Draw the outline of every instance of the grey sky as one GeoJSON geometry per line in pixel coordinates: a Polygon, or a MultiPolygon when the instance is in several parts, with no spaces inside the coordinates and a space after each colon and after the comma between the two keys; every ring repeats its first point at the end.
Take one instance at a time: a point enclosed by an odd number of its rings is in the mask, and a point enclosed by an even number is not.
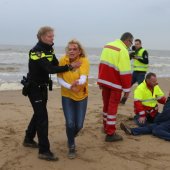
{"type": "Polygon", "coordinates": [[[120,37],[123,32],[131,32],[135,38],[140,38],[143,42],[143,46],[148,49],[166,49],[170,50],[170,0],[95,0],[0,0],[0,20],[1,24],[0,29],[0,44],[15,44],[32,45],[36,43],[36,34],[39,27],[46,25],[52,26],[55,30],[55,46],[65,46],[70,39],[75,38],[79,40],[85,47],[103,47],[104,44],[120,37]]]}

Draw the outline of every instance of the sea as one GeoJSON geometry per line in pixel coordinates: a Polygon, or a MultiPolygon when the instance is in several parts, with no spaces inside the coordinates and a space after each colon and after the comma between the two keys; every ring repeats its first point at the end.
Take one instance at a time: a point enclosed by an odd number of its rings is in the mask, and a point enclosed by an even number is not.
{"type": "MultiPolygon", "coordinates": [[[[28,70],[28,55],[29,51],[31,48],[31,46],[15,45],[0,45],[0,91],[9,90],[18,90],[22,88],[22,86],[20,82],[23,76],[27,74],[28,70]]],[[[170,50],[147,50],[149,53],[149,71],[156,73],[158,77],[170,77],[170,50]]],[[[97,79],[99,61],[102,48],[89,48],[91,47],[85,48],[85,49],[90,62],[90,73],[89,78],[97,79]]],[[[58,59],[65,54],[64,47],[55,47],[55,52],[56,56],[58,59]]],[[[56,80],[56,75],[53,75],[52,78],[55,82],[56,80]]]]}

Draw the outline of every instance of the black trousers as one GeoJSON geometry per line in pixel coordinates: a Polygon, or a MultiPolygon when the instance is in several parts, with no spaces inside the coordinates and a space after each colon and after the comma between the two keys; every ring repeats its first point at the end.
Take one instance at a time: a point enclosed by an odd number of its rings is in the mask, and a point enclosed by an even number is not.
{"type": "Polygon", "coordinates": [[[26,131],[26,136],[24,137],[31,140],[35,137],[36,133],[37,133],[39,144],[39,153],[43,153],[48,151],[50,150],[50,146],[48,138],[48,114],[46,106],[47,104],[47,99],[48,93],[46,84],[42,86],[31,86],[28,95],[29,99],[33,108],[34,113],[26,131]]]}

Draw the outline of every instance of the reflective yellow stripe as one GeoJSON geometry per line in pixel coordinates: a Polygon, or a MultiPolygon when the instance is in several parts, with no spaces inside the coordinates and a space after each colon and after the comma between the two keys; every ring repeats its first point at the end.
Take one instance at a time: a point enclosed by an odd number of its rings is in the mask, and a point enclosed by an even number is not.
{"type": "Polygon", "coordinates": [[[37,60],[41,58],[45,58],[45,57],[51,62],[53,59],[53,57],[54,51],[53,54],[49,55],[44,54],[46,53],[40,52],[40,56],[38,56],[36,52],[31,52],[30,55],[30,59],[35,60],[37,60]]]}

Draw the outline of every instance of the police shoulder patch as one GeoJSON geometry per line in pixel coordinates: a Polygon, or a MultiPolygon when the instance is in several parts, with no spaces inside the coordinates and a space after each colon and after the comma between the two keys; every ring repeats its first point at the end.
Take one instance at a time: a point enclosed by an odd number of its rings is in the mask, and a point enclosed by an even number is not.
{"type": "Polygon", "coordinates": [[[42,52],[37,51],[36,54],[40,59],[42,55],[42,52]]]}

